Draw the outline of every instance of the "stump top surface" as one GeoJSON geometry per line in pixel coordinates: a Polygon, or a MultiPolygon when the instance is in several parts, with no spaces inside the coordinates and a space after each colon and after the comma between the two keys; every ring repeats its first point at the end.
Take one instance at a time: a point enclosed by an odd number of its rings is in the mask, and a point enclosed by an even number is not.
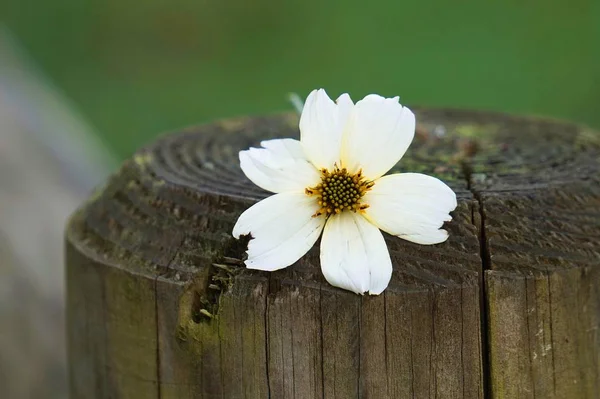
{"type": "MultiPolygon", "coordinates": [[[[483,268],[515,270],[514,263],[526,265],[526,271],[597,262],[597,252],[592,245],[598,241],[598,217],[599,135],[584,126],[542,118],[511,116],[497,113],[439,109],[418,109],[415,139],[404,157],[390,172],[418,172],[433,175],[443,180],[455,190],[460,203],[449,226],[450,238],[447,243],[434,246],[421,246],[386,236],[397,271],[390,288],[407,289],[435,284],[450,285],[473,277],[483,268]],[[483,200],[497,216],[492,220],[495,230],[486,234],[487,246],[482,250],[478,233],[486,211],[483,200]]],[[[113,265],[151,276],[161,275],[182,283],[192,278],[203,265],[224,256],[240,259],[244,251],[230,237],[231,227],[241,212],[253,203],[269,195],[246,178],[239,167],[238,152],[266,139],[298,137],[298,118],[294,113],[262,117],[230,119],[190,128],[164,137],[137,152],[72,219],[68,235],[76,246],[113,265]]],[[[284,277],[321,283],[316,255],[312,252],[291,269],[298,273],[284,277]]]]}

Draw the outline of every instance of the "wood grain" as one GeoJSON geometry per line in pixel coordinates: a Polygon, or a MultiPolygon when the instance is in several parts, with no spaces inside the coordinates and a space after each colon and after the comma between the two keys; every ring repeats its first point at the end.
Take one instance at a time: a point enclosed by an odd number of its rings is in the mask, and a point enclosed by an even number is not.
{"type": "Polygon", "coordinates": [[[394,267],[391,284],[380,297],[360,296],[327,285],[320,271],[317,246],[292,267],[271,273],[247,270],[241,265],[245,244],[232,239],[230,233],[237,216],[250,205],[269,195],[246,180],[237,163],[237,152],[268,138],[298,137],[296,116],[288,115],[226,120],[168,135],[138,152],[72,217],[67,233],[69,359],[72,396],[79,398],[447,398],[521,397],[592,398],[598,393],[600,348],[597,337],[600,300],[598,289],[599,192],[597,136],[584,128],[561,122],[468,111],[423,109],[417,112],[420,126],[410,151],[392,171],[422,172],[440,177],[457,192],[459,204],[449,225],[450,240],[437,246],[420,246],[386,235],[394,267]]]}

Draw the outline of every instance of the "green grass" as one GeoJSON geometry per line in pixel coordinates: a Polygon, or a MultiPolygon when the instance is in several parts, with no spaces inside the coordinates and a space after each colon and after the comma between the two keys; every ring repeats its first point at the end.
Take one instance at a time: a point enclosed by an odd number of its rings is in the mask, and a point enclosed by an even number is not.
{"type": "Polygon", "coordinates": [[[54,82],[66,92],[122,158],[163,131],[227,116],[264,113],[290,108],[285,95],[292,90],[304,96],[313,88],[325,87],[332,96],[348,90],[355,100],[370,92],[400,96],[405,104],[466,107],[548,115],[600,126],[600,3],[592,0],[519,2],[494,0],[449,2],[440,0],[426,2],[276,1],[178,0],[174,1],[90,0],[7,0],[0,7],[0,15],[54,82]]]}

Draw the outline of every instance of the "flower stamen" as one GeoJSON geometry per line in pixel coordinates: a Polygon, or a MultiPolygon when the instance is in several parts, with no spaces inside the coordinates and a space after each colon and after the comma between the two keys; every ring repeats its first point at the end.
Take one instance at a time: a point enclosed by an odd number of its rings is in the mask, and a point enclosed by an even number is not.
{"type": "Polygon", "coordinates": [[[357,212],[362,212],[370,205],[359,202],[364,194],[374,186],[374,182],[366,180],[362,174],[362,169],[355,174],[350,174],[345,167],[341,169],[336,165],[331,172],[324,168],[321,171],[321,182],[314,187],[309,187],[305,189],[305,193],[310,196],[316,196],[317,201],[320,208],[313,216],[338,214],[346,210],[357,212]]]}

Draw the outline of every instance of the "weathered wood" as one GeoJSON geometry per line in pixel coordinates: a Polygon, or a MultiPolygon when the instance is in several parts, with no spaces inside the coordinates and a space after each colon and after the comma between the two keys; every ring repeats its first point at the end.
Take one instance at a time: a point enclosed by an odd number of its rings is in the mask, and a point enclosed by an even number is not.
{"type": "Polygon", "coordinates": [[[482,146],[504,143],[499,154],[485,158],[474,157],[472,164],[472,189],[480,200],[485,229],[484,255],[488,333],[491,392],[499,398],[597,398],[600,394],[600,343],[598,336],[600,313],[600,181],[599,136],[587,129],[574,125],[536,119],[506,118],[503,126],[487,139],[481,137],[482,146]]]}
{"type": "Polygon", "coordinates": [[[234,241],[229,233],[241,211],[268,194],[249,183],[238,167],[237,152],[268,138],[297,136],[297,117],[290,115],[222,121],[168,136],[135,154],[108,183],[73,216],[67,232],[68,339],[72,397],[84,398],[472,398],[494,397],[595,398],[598,391],[600,346],[597,335],[600,306],[599,222],[598,139],[593,132],[567,123],[469,111],[420,110],[418,135],[409,152],[394,170],[424,172],[443,178],[457,193],[459,200],[447,243],[424,247],[386,235],[395,268],[389,288],[380,297],[361,296],[329,286],[321,275],[317,247],[293,266],[270,274],[246,269],[240,264],[245,244],[234,241]]]}

